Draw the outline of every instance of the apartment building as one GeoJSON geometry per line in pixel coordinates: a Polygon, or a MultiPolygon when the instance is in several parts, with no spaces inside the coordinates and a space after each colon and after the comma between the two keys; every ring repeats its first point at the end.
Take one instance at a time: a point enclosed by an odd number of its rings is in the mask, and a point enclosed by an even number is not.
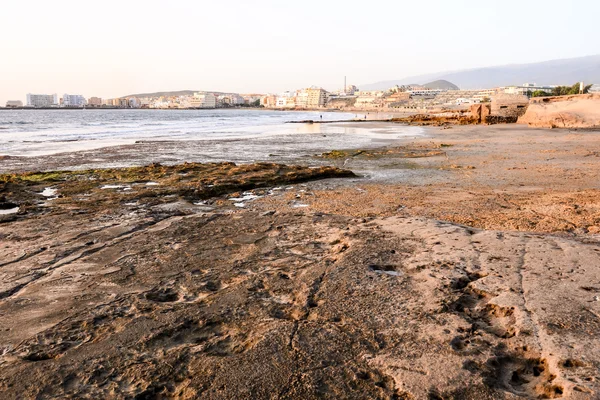
{"type": "Polygon", "coordinates": [[[359,91],[354,94],[357,96],[355,104],[355,108],[368,108],[383,107],[383,99],[385,92],[383,91],[359,91]]]}
{"type": "Polygon", "coordinates": [[[308,106],[308,92],[305,90],[300,90],[302,91],[298,91],[295,97],[295,102],[296,108],[307,108],[308,106]]]}
{"type": "Polygon", "coordinates": [[[266,108],[272,108],[276,106],[277,98],[276,96],[272,95],[267,95],[260,98],[260,105],[266,108]]]}
{"type": "Polygon", "coordinates": [[[62,98],[61,105],[65,107],[81,107],[86,105],[87,104],[87,100],[81,95],[74,95],[64,94],[62,98]]]}
{"type": "Polygon", "coordinates": [[[295,97],[278,97],[276,101],[276,107],[279,108],[294,108],[297,106],[295,97]]]}
{"type": "Polygon", "coordinates": [[[327,103],[328,95],[327,91],[321,88],[312,87],[306,90],[307,96],[307,107],[312,108],[323,107],[327,103]]]}
{"type": "Polygon", "coordinates": [[[216,98],[213,94],[209,93],[203,93],[195,92],[190,102],[190,106],[193,108],[216,108],[216,98]]]}
{"type": "Polygon", "coordinates": [[[58,98],[56,94],[51,95],[41,94],[26,94],[26,103],[28,107],[37,107],[35,108],[58,106],[58,98]]]}
{"type": "Polygon", "coordinates": [[[90,98],[89,98],[87,103],[89,106],[96,107],[101,107],[103,103],[102,99],[98,97],[92,97],[90,98]]]}

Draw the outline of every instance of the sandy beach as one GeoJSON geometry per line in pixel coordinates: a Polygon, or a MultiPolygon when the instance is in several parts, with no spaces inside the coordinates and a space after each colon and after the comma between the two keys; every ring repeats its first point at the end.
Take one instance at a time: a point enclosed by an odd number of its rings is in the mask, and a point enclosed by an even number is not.
{"type": "MultiPolygon", "coordinates": [[[[6,211],[18,206],[18,212],[0,214],[0,392],[3,398],[104,398],[253,399],[282,398],[483,399],[552,398],[591,399],[600,394],[600,170],[600,130],[534,129],[519,125],[426,127],[413,136],[385,137],[396,125],[372,123],[361,127],[380,131],[381,137],[364,148],[326,145],[327,132],[314,135],[322,140],[309,154],[268,154],[251,166],[220,163],[117,169],[131,164],[144,165],[156,153],[166,165],[177,164],[168,154],[205,154],[207,142],[146,142],[48,156],[3,158],[0,202],[6,211]],[[59,170],[80,172],[21,174],[26,171],[59,170]]],[[[226,150],[231,141],[210,142],[226,150]]]]}

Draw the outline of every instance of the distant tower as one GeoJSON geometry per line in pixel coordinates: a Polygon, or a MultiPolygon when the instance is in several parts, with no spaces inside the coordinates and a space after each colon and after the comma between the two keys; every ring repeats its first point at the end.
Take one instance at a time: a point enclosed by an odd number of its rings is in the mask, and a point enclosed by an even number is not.
{"type": "Polygon", "coordinates": [[[582,82],[584,81],[580,82],[580,94],[583,94],[584,93],[585,85],[584,87],[584,82],[582,82]]]}
{"type": "Polygon", "coordinates": [[[347,83],[346,80],[346,75],[344,78],[344,82],[343,93],[346,94],[347,83]]]}

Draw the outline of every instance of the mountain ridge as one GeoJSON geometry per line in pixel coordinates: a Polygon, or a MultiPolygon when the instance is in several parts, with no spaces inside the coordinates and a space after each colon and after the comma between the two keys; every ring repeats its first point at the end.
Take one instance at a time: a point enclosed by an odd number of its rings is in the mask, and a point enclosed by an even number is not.
{"type": "Polygon", "coordinates": [[[478,89],[512,85],[520,85],[526,82],[535,83],[539,85],[571,85],[579,81],[594,83],[600,83],[600,54],[573,58],[549,60],[535,63],[514,64],[449,71],[406,77],[402,79],[381,81],[359,86],[363,90],[384,90],[394,86],[417,82],[425,82],[439,80],[445,80],[453,83],[462,89],[478,89]]]}

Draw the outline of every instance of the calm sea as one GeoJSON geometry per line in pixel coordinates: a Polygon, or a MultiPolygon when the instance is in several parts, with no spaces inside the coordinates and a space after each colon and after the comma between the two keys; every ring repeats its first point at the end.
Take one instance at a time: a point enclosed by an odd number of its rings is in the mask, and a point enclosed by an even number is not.
{"type": "MultiPolygon", "coordinates": [[[[0,155],[28,157],[53,155],[53,159],[71,158],[65,153],[88,151],[107,147],[139,143],[157,142],[156,146],[146,147],[142,150],[120,147],[122,155],[118,165],[125,164],[130,157],[132,163],[161,162],[232,160],[238,162],[262,160],[275,160],[286,161],[294,158],[299,154],[312,154],[333,149],[343,149],[375,147],[404,138],[421,136],[422,128],[398,125],[369,123],[285,124],[289,121],[315,120],[334,121],[354,119],[354,114],[320,112],[286,112],[236,109],[232,110],[6,110],[0,111],[0,155]]],[[[11,169],[11,165],[8,160],[0,161],[0,169],[11,169]]],[[[81,164],[82,152],[73,166],[81,164]]],[[[98,163],[109,162],[98,157],[98,163]]]]}

